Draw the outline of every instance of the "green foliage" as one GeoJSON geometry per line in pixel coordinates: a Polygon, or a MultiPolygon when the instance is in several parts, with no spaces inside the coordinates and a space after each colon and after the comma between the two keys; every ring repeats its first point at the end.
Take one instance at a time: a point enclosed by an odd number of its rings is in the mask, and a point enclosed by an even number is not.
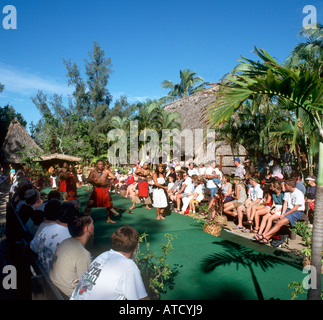
{"type": "Polygon", "coordinates": [[[180,70],[180,82],[176,84],[168,80],[164,80],[161,85],[163,89],[170,89],[167,96],[162,98],[161,101],[163,103],[167,103],[172,101],[198,92],[206,88],[207,83],[200,77],[194,72],[189,69],[180,70]]]}
{"type": "Polygon", "coordinates": [[[171,283],[173,279],[176,274],[177,267],[171,267],[167,262],[167,258],[174,249],[172,242],[177,238],[177,235],[165,234],[167,240],[167,244],[161,244],[161,254],[159,255],[155,252],[150,249],[150,244],[147,239],[148,235],[147,233],[143,233],[140,237],[139,243],[135,255],[134,260],[138,266],[141,271],[142,275],[149,297],[153,297],[162,293],[166,292],[166,286],[171,283]],[[145,244],[145,248],[142,248],[142,244],[145,244]]]}
{"type": "MultiPolygon", "coordinates": [[[[300,294],[307,294],[308,291],[304,289],[303,283],[302,282],[292,281],[288,286],[289,289],[293,290],[291,294],[291,300],[295,300],[298,296],[300,294]]],[[[323,299],[323,289],[321,292],[321,299],[323,299]]]]}

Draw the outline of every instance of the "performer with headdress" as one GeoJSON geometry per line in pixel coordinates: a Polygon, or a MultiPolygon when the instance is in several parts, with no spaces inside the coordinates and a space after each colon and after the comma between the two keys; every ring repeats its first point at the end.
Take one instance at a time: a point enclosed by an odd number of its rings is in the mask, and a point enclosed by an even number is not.
{"type": "Polygon", "coordinates": [[[114,180],[116,178],[110,169],[106,169],[103,161],[99,159],[96,163],[96,169],[92,170],[88,178],[88,182],[93,185],[93,189],[85,211],[91,214],[91,209],[95,207],[103,207],[107,208],[107,223],[116,223],[111,218],[111,211],[114,213],[112,200],[109,192],[110,188],[110,183],[108,179],[114,180]]]}
{"type": "Polygon", "coordinates": [[[148,180],[152,178],[152,174],[150,170],[149,171],[149,166],[148,162],[145,162],[142,168],[137,169],[134,174],[138,177],[137,188],[136,186],[135,194],[132,199],[133,205],[130,209],[131,210],[135,208],[135,204],[142,203],[146,204],[146,209],[151,209],[148,205],[152,203],[149,193],[149,189],[148,180]]]}
{"type": "Polygon", "coordinates": [[[153,205],[156,209],[157,213],[157,220],[164,219],[165,219],[164,215],[164,210],[167,206],[168,204],[166,192],[167,192],[168,188],[166,184],[165,175],[165,165],[163,164],[158,164],[154,173],[153,174],[154,187],[153,194],[153,205]]]}

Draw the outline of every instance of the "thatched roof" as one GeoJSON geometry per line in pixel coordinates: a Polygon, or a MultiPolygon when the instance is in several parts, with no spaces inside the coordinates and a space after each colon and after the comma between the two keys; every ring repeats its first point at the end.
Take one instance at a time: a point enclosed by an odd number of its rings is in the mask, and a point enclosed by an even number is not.
{"type": "Polygon", "coordinates": [[[179,112],[182,116],[182,129],[197,129],[206,128],[205,120],[203,119],[203,115],[202,111],[205,106],[215,101],[217,96],[216,94],[220,88],[216,85],[205,90],[182,98],[174,101],[166,105],[164,109],[169,112],[179,112]]]}
{"type": "Polygon", "coordinates": [[[226,173],[232,173],[233,160],[235,156],[239,156],[243,162],[246,151],[242,145],[237,145],[236,149],[233,153],[229,144],[224,141],[218,141],[218,137],[214,137],[213,139],[208,139],[209,147],[212,152],[207,155],[206,152],[206,146],[201,141],[197,146],[196,133],[196,129],[207,129],[207,125],[203,116],[204,107],[217,100],[217,93],[219,89],[219,85],[215,85],[210,88],[192,95],[183,98],[170,103],[165,106],[164,109],[169,112],[179,112],[182,116],[182,132],[186,129],[193,131],[193,136],[188,144],[194,144],[194,150],[195,154],[191,157],[195,163],[206,163],[215,159],[219,165],[220,161],[220,155],[222,155],[222,163],[225,168],[222,170],[226,173]]]}
{"type": "Polygon", "coordinates": [[[43,152],[43,151],[30,136],[23,126],[22,127],[18,120],[14,119],[10,123],[7,134],[0,151],[1,157],[3,163],[13,163],[17,164],[21,163],[23,155],[18,152],[26,150],[24,149],[29,148],[43,152]]]}
{"type": "Polygon", "coordinates": [[[34,159],[34,161],[42,162],[46,161],[59,160],[69,162],[80,162],[82,159],[79,157],[67,155],[55,153],[54,154],[46,155],[44,155],[39,158],[34,159]]]}

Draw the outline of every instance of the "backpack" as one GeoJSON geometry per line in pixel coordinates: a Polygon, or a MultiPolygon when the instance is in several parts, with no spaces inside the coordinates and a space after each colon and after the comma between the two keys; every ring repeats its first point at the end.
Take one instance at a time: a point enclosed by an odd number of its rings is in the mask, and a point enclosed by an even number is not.
{"type": "Polygon", "coordinates": [[[273,241],[272,239],[271,245],[274,247],[278,247],[282,244],[288,239],[288,235],[286,234],[284,235],[279,235],[273,236],[273,241]]]}

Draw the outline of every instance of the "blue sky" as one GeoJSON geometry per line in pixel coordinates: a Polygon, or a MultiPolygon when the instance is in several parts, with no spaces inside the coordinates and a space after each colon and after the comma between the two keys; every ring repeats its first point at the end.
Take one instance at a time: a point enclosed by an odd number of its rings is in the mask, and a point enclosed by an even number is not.
{"type": "Polygon", "coordinates": [[[316,6],[318,22],[323,22],[323,1],[285,0],[260,1],[176,0],[93,0],[89,1],[73,0],[64,1],[24,0],[0,0],[0,83],[5,84],[5,90],[0,95],[0,107],[11,104],[25,118],[29,125],[31,121],[37,122],[41,117],[30,99],[40,90],[51,96],[54,92],[68,97],[72,89],[68,87],[63,59],[70,59],[83,69],[84,61],[93,47],[93,42],[97,41],[106,54],[112,61],[114,73],[110,77],[108,88],[114,99],[112,105],[123,94],[127,95],[130,102],[143,101],[147,98],[160,98],[168,93],[160,87],[163,80],[179,81],[179,69],[188,68],[198,73],[205,81],[216,82],[236,65],[241,55],[256,59],[251,50],[256,46],[264,49],[281,62],[285,59],[297,43],[302,40],[297,36],[306,15],[302,12],[305,5],[316,6]],[[1,12],[6,5],[14,5],[17,11],[17,30],[5,30],[1,23],[6,15],[1,12]]]}

